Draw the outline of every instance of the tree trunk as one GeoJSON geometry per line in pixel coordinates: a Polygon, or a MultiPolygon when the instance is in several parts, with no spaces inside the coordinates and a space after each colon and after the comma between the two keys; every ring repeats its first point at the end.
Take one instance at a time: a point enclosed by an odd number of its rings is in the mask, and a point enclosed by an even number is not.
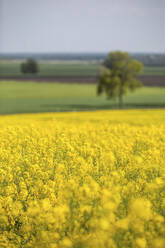
{"type": "Polygon", "coordinates": [[[123,95],[121,93],[119,96],[119,108],[122,109],[123,109],[123,95]]]}

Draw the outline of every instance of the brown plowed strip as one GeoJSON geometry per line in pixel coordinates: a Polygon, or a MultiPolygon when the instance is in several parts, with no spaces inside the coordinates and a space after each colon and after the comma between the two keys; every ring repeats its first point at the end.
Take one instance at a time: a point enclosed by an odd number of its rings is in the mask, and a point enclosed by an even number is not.
{"type": "MultiPolygon", "coordinates": [[[[0,76],[0,81],[6,80],[9,81],[26,81],[45,82],[50,82],[54,83],[58,82],[65,83],[79,83],[96,84],[98,81],[98,77],[92,76],[78,76],[80,77],[74,76],[30,76],[32,77],[28,76],[29,77],[21,76],[5,77],[0,76]]],[[[138,79],[143,82],[144,85],[147,86],[160,86],[165,87],[165,76],[139,76],[138,79]]]]}

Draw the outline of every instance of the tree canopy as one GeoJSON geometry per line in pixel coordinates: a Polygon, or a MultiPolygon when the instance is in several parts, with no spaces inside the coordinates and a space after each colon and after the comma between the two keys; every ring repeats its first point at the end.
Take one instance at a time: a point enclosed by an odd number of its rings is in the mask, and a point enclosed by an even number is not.
{"type": "Polygon", "coordinates": [[[27,61],[21,64],[21,72],[25,74],[26,73],[32,73],[34,74],[38,72],[39,70],[38,63],[33,59],[28,59],[27,61]]]}
{"type": "Polygon", "coordinates": [[[131,58],[131,56],[126,52],[117,51],[109,53],[107,59],[104,61],[103,68],[100,74],[98,86],[97,91],[98,95],[102,94],[104,91],[108,98],[109,99],[113,99],[118,98],[119,100],[119,107],[123,109],[123,95],[125,95],[129,90],[132,91],[141,86],[142,86],[142,84],[136,77],[142,72],[143,66],[140,62],[136,60],[131,58]]]}

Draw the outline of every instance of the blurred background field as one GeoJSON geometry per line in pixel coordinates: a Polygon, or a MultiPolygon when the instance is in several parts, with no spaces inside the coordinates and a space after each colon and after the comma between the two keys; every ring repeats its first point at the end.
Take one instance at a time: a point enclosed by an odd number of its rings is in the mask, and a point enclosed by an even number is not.
{"type": "MultiPolygon", "coordinates": [[[[110,109],[118,109],[118,101],[111,101],[107,100],[105,96],[96,96],[96,84],[86,84],[66,83],[34,82],[29,82],[23,81],[19,82],[13,81],[0,81],[0,114],[26,113],[45,112],[68,111],[76,111],[110,109]]],[[[125,107],[126,109],[143,108],[165,108],[165,87],[143,87],[133,93],[130,93],[124,97],[125,107]]]]}
{"type": "MultiPolygon", "coordinates": [[[[40,70],[38,74],[33,76],[36,76],[34,77],[43,76],[98,76],[100,69],[101,65],[102,64],[96,61],[91,62],[87,61],[75,61],[77,62],[72,61],[68,62],[69,61],[56,61],[52,60],[54,61],[39,61],[39,66],[40,70]]],[[[16,61],[1,61],[0,66],[0,76],[10,76],[8,77],[16,76],[23,77],[22,73],[20,71],[20,63],[23,62],[18,60],[16,61]]],[[[165,77],[165,66],[162,65],[158,66],[150,66],[146,65],[144,68],[143,74],[141,75],[155,76],[159,76],[164,75],[165,77]]]]}
{"type": "MultiPolygon", "coordinates": [[[[38,54],[32,53],[22,53],[10,54],[4,53],[0,55],[0,78],[4,76],[11,77],[16,76],[21,77],[26,76],[20,72],[20,64],[27,59],[34,58],[37,62],[39,66],[39,73],[32,76],[36,77],[49,76],[47,77],[56,76],[98,76],[102,65],[107,56],[107,53],[36,53],[38,54]]],[[[134,59],[138,60],[144,64],[144,69],[142,75],[145,76],[165,76],[165,54],[143,53],[131,53],[131,55],[134,59]]]]}
{"type": "MultiPolygon", "coordinates": [[[[100,72],[107,54],[97,53],[59,54],[39,54],[0,54],[0,114],[27,113],[47,112],[100,110],[105,109],[118,109],[118,101],[108,101],[105,95],[98,97],[96,93],[100,72]],[[37,61],[39,68],[39,72],[35,74],[22,74],[20,68],[21,63],[32,56],[37,61]]],[[[143,82],[143,87],[134,92],[124,96],[125,109],[148,108],[165,108],[165,54],[137,54],[139,53],[131,55],[136,59],[144,63],[143,75],[139,76],[139,80],[143,82]]]]}

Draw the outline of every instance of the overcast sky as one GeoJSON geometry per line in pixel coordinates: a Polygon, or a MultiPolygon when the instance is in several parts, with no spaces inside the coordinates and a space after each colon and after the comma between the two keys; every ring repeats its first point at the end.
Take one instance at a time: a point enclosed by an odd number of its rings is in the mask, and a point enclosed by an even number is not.
{"type": "Polygon", "coordinates": [[[132,52],[165,52],[165,0],[0,0],[0,52],[105,52],[115,50],[122,50],[132,52]]]}

